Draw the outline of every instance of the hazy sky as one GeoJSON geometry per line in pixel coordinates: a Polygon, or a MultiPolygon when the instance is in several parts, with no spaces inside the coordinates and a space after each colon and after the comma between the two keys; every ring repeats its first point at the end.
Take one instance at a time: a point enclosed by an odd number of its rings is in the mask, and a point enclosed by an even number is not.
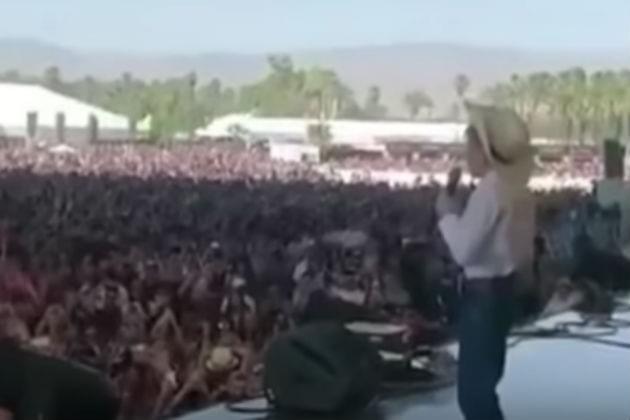
{"type": "Polygon", "coordinates": [[[630,0],[0,0],[0,37],[34,38],[70,47],[139,51],[195,52],[225,51],[246,52],[409,42],[443,42],[556,49],[560,48],[581,49],[630,47],[630,0]]]}

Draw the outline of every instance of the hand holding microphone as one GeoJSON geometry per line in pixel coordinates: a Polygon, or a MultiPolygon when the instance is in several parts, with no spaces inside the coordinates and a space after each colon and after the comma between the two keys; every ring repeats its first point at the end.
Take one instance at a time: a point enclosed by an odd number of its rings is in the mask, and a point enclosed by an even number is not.
{"type": "Polygon", "coordinates": [[[452,196],[456,193],[458,187],[462,177],[462,169],[456,165],[449,173],[446,188],[447,193],[452,196]]]}
{"type": "Polygon", "coordinates": [[[437,214],[440,219],[449,214],[460,214],[463,209],[463,205],[457,194],[462,175],[462,171],[460,167],[454,167],[449,173],[447,183],[445,188],[441,190],[437,197],[435,209],[437,214]]]}

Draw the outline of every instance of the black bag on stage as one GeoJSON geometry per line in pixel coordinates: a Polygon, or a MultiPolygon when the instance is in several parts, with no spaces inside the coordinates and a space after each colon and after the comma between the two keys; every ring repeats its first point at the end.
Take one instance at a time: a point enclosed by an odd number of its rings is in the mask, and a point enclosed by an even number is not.
{"type": "Polygon", "coordinates": [[[118,417],[120,402],[112,386],[108,380],[95,371],[76,364],[23,349],[13,344],[0,342],[0,398],[5,409],[13,413],[13,418],[17,420],[23,419],[112,420],[118,417]]]}
{"type": "Polygon", "coordinates": [[[340,325],[327,323],[304,326],[281,336],[271,344],[265,359],[264,387],[267,398],[274,409],[279,411],[327,415],[357,411],[365,408],[375,399],[380,385],[382,361],[378,351],[366,340],[350,332],[340,325]]]}

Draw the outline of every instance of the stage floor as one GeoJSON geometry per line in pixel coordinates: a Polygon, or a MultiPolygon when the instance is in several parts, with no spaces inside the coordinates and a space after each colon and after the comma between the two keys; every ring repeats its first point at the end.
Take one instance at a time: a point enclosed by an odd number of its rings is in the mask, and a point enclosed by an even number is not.
{"type": "MultiPolygon", "coordinates": [[[[500,387],[500,393],[506,417],[511,420],[559,420],[563,419],[580,420],[630,420],[630,349],[568,339],[531,339],[521,343],[510,350],[506,375],[500,387]]],[[[386,420],[461,420],[457,405],[454,388],[441,391],[382,402],[379,417],[386,420]]],[[[258,415],[236,415],[228,412],[223,408],[215,408],[185,416],[181,420],[247,420],[265,417],[258,415]]],[[[545,320],[539,324],[549,327],[559,322],[579,320],[578,314],[568,313],[545,320]]],[[[630,329],[625,328],[607,339],[630,344],[630,329]]],[[[630,321],[630,313],[615,314],[618,319],[630,321]]],[[[355,420],[371,417],[367,415],[355,416],[355,420]]],[[[456,345],[451,348],[456,353],[456,345]]]]}

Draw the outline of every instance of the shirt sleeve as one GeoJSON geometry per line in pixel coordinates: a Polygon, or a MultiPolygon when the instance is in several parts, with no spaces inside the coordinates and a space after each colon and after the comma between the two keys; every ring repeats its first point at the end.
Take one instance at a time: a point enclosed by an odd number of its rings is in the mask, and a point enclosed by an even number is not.
{"type": "Polygon", "coordinates": [[[499,216],[498,205],[495,197],[489,193],[488,189],[477,189],[471,196],[468,204],[465,210],[461,216],[450,214],[445,215],[439,222],[439,228],[449,248],[454,259],[460,266],[465,267],[471,264],[474,260],[476,253],[495,227],[499,216]]]}

